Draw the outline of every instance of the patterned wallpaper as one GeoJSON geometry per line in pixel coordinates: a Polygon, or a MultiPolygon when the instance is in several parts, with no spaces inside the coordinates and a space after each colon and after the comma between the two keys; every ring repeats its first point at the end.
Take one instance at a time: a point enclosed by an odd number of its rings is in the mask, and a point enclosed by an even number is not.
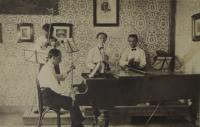
{"type": "MultiPolygon", "coordinates": [[[[38,65],[24,61],[23,56],[23,49],[29,48],[33,47],[33,43],[17,43],[17,29],[16,25],[23,22],[28,23],[34,23],[35,38],[36,40],[41,33],[41,27],[44,23],[53,22],[58,22],[71,23],[74,25],[73,30],[73,37],[80,51],[73,56],[74,62],[77,67],[75,71],[75,83],[79,83],[82,79],[80,75],[85,70],[85,58],[89,49],[95,45],[95,38],[97,33],[102,31],[107,33],[108,35],[107,51],[111,58],[109,59],[113,60],[116,53],[121,53],[128,45],[127,38],[129,33],[134,33],[139,35],[140,46],[145,50],[150,58],[155,55],[155,50],[161,49],[168,50],[169,40],[169,0],[120,0],[120,27],[93,27],[93,0],[60,0],[59,9],[60,14],[56,16],[44,15],[0,15],[0,22],[2,23],[3,39],[3,44],[0,44],[0,71],[1,69],[0,78],[0,105],[14,105],[18,106],[23,105],[32,105],[34,100],[36,91],[35,84],[35,78],[37,74],[38,65]]],[[[61,67],[64,72],[67,66],[69,66],[71,58],[70,54],[63,54],[64,58],[61,67]]],[[[64,83],[70,85],[70,77],[64,83]]]]}

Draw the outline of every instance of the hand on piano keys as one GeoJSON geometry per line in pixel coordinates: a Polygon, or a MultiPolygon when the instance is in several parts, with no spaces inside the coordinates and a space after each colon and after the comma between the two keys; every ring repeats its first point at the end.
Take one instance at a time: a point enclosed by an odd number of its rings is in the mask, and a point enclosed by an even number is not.
{"type": "Polygon", "coordinates": [[[129,60],[128,65],[129,66],[135,68],[139,68],[139,64],[141,64],[133,58],[134,59],[129,60]]]}

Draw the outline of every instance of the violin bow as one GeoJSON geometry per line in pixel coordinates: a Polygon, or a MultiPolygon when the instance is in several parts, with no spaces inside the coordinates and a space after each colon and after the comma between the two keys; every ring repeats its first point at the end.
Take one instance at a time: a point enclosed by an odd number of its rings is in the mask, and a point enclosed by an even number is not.
{"type": "MultiPolygon", "coordinates": [[[[48,30],[47,41],[49,44],[50,42],[50,38],[51,34],[50,36],[51,32],[50,34],[52,25],[51,20],[51,18],[50,21],[50,26],[48,30]]],[[[53,17],[54,9],[52,8],[48,9],[50,8],[47,8],[47,9],[53,17]]]]}

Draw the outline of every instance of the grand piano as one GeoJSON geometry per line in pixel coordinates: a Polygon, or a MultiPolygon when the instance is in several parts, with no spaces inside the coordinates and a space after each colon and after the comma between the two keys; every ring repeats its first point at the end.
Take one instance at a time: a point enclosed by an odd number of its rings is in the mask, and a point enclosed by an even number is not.
{"type": "MultiPolygon", "coordinates": [[[[161,104],[162,102],[171,101],[176,101],[180,99],[191,99],[193,103],[192,104],[194,110],[192,111],[196,112],[198,95],[200,82],[200,74],[194,74],[176,73],[162,72],[152,71],[142,72],[144,71],[138,72],[130,69],[125,71],[121,70],[119,71],[115,71],[105,75],[92,78],[87,78],[87,74],[83,74],[84,82],[82,85],[85,85],[85,91],[81,94],[76,94],[76,100],[79,105],[84,106],[92,106],[98,109],[107,109],[108,111],[116,106],[131,106],[136,105],[141,103],[152,102],[157,102],[157,104],[161,104]]],[[[103,124],[108,127],[108,120],[103,124]]],[[[107,119],[109,118],[107,113],[105,114],[107,119]]]]}

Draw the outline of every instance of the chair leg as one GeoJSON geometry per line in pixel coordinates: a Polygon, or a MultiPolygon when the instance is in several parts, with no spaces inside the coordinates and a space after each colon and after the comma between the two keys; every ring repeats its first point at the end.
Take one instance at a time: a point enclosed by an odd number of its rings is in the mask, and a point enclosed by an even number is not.
{"type": "Polygon", "coordinates": [[[46,109],[41,112],[39,112],[39,116],[38,123],[37,122],[38,127],[41,127],[42,123],[42,121],[45,115],[45,114],[50,110],[46,109]]]}
{"type": "Polygon", "coordinates": [[[57,112],[57,127],[61,127],[61,123],[60,112],[57,112]]]}
{"type": "Polygon", "coordinates": [[[41,127],[42,121],[42,113],[39,113],[39,117],[37,125],[39,127],[41,127]]]}

